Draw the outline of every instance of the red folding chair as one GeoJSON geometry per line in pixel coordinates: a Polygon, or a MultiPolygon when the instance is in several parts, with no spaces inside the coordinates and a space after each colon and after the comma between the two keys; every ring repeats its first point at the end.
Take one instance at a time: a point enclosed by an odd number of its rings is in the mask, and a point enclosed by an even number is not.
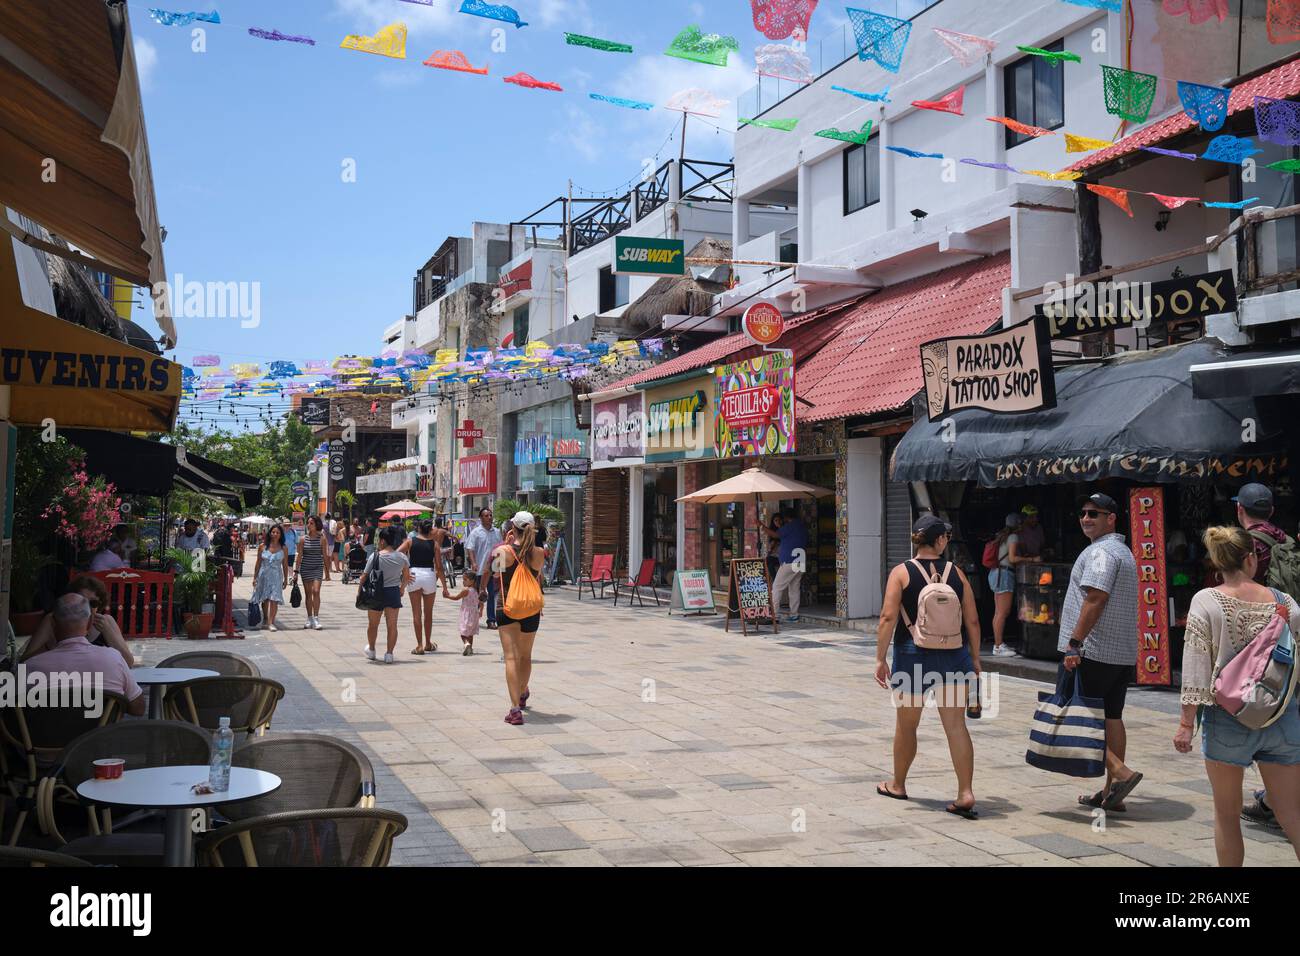
{"type": "Polygon", "coordinates": [[[608,585],[613,585],[617,596],[617,581],[613,572],[614,554],[594,554],[590,570],[586,575],[579,574],[576,582],[579,590],[578,598],[581,600],[583,582],[590,588],[593,599],[596,599],[595,583],[601,583],[599,599],[604,599],[604,588],[608,585]]]}
{"type": "MultiPolygon", "coordinates": [[[[661,605],[654,584],[654,575],[656,567],[656,561],[652,558],[647,558],[642,561],[638,574],[635,579],[629,578],[623,586],[632,590],[628,600],[630,606],[633,596],[640,602],[640,606],[644,607],[644,602],[641,591],[642,588],[650,588],[657,607],[661,605]]],[[[620,587],[616,583],[614,595],[614,604],[617,604],[620,587]]]]}
{"type": "Polygon", "coordinates": [[[109,591],[109,613],[117,622],[124,638],[171,638],[173,633],[173,602],[174,574],[140,571],[128,568],[93,573],[89,574],[102,582],[109,591]]]}

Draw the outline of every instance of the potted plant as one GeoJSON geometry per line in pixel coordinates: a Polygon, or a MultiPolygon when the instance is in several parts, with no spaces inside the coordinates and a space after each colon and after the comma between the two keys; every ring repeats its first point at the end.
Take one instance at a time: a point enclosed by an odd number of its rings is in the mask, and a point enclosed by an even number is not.
{"type": "Polygon", "coordinates": [[[166,553],[165,562],[178,566],[174,581],[174,592],[182,608],[182,617],[186,634],[189,639],[205,639],[209,637],[214,617],[212,612],[202,610],[216,578],[216,566],[206,561],[201,555],[197,558],[189,551],[179,548],[169,548],[166,553]]]}
{"type": "Polygon", "coordinates": [[[43,553],[29,540],[18,538],[13,541],[11,557],[9,619],[17,636],[31,635],[45,614],[37,603],[40,576],[43,569],[56,563],[54,557],[43,553]]]}

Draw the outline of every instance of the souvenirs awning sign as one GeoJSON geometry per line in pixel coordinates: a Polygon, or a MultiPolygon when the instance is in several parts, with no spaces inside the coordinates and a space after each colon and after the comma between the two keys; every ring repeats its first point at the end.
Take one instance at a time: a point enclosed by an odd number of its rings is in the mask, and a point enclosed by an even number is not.
{"type": "Polygon", "coordinates": [[[1116,280],[1076,283],[1068,276],[1066,284],[1047,283],[1047,300],[1036,308],[1036,314],[1046,317],[1050,339],[1065,338],[1132,327],[1142,329],[1153,324],[1187,320],[1236,311],[1237,303],[1233,274],[1229,269],[1211,273],[1189,276],[1153,283],[1116,280]]]}
{"type": "Polygon", "coordinates": [[[1055,385],[1046,321],[1033,318],[1018,325],[983,335],[934,340],[920,346],[929,418],[934,421],[961,409],[976,408],[999,413],[1017,413],[1052,408],[1056,402],[1055,385]]]}

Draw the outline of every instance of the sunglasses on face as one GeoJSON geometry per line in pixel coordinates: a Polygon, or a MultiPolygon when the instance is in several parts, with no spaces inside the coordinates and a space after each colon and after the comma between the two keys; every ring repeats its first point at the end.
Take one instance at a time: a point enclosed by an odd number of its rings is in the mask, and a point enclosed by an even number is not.
{"type": "Polygon", "coordinates": [[[1094,519],[1109,514],[1108,512],[1101,511],[1090,509],[1084,509],[1079,512],[1079,518],[1090,518],[1094,519]]]}

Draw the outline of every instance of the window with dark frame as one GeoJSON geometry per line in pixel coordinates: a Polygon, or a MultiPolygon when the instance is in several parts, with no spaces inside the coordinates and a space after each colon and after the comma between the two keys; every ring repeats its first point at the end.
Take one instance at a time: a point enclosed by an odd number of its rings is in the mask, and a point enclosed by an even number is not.
{"type": "MultiPolygon", "coordinates": [[[[1064,65],[1054,65],[1046,58],[1028,55],[1004,67],[1004,88],[1005,116],[1021,123],[1051,130],[1064,126],[1064,65]]],[[[1006,145],[1008,149],[1035,138],[1014,131],[1008,128],[1006,132],[1006,145]]],[[[1042,48],[1048,51],[1060,52],[1064,50],[1063,40],[1058,40],[1042,48]]]]}
{"type": "Polygon", "coordinates": [[[844,216],[850,215],[880,201],[880,162],[878,137],[871,137],[865,145],[855,144],[843,152],[844,216]]]}

